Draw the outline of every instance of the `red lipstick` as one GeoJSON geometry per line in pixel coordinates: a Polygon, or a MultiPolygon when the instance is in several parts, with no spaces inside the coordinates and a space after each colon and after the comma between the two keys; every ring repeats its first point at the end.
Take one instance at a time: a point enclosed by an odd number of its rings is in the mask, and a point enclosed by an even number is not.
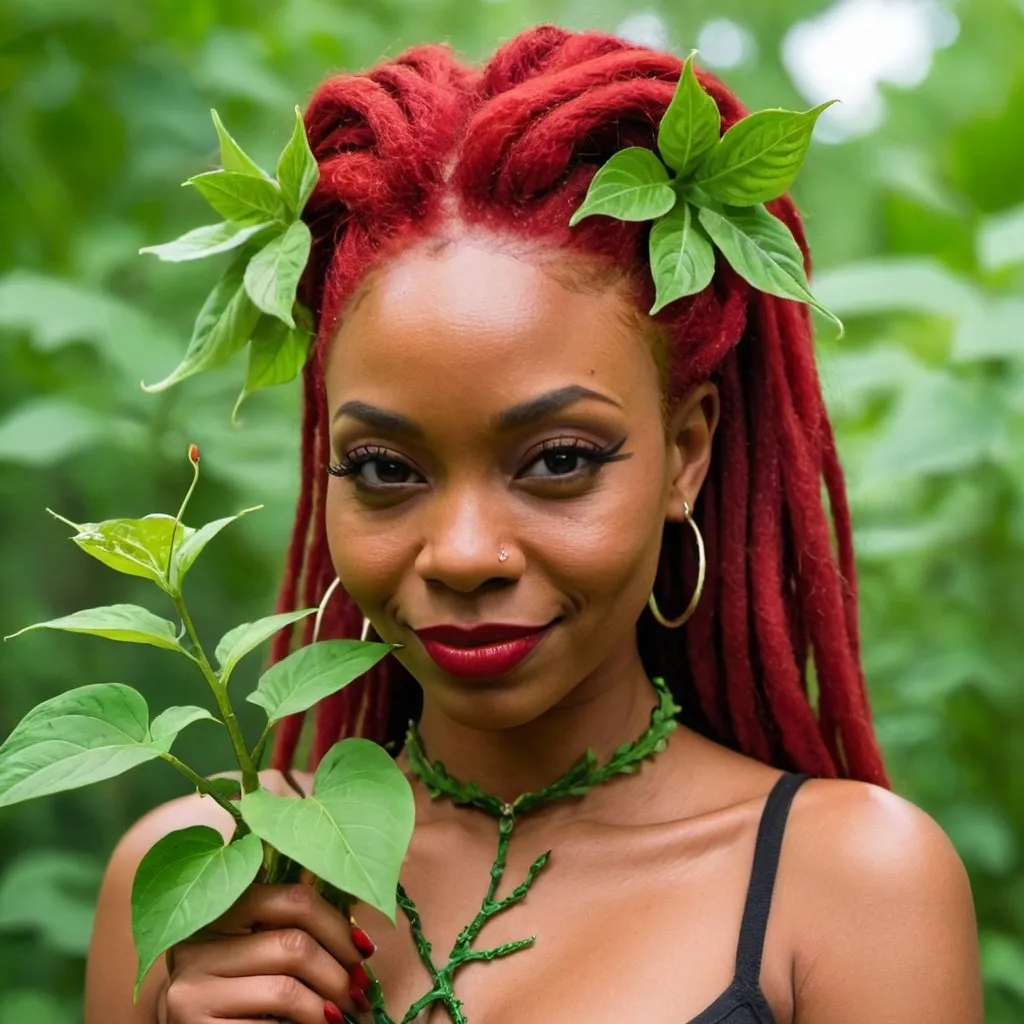
{"type": "Polygon", "coordinates": [[[480,624],[471,628],[448,625],[435,626],[415,631],[425,650],[439,668],[450,675],[462,678],[488,678],[506,673],[523,661],[545,637],[554,623],[543,625],[480,624]]]}

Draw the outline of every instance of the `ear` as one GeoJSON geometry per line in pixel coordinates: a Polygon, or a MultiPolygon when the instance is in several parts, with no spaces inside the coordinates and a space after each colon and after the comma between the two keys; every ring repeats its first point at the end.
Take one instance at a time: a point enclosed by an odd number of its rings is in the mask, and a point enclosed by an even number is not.
{"type": "Polygon", "coordinates": [[[713,440],[720,418],[720,401],[718,389],[714,383],[708,381],[695,386],[675,407],[668,422],[667,441],[669,448],[669,491],[666,520],[682,522],[685,518],[685,505],[693,508],[710,467],[713,440]]]}

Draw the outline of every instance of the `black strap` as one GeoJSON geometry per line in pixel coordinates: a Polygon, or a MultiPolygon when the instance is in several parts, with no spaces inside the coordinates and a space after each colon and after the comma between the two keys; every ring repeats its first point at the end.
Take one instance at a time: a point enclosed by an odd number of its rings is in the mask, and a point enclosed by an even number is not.
{"type": "Polygon", "coordinates": [[[759,825],[754,852],[753,864],[739,937],[736,966],[736,977],[756,990],[759,986],[760,972],[764,942],[787,817],[796,792],[810,776],[806,774],[786,773],[779,778],[768,796],[759,825]]]}

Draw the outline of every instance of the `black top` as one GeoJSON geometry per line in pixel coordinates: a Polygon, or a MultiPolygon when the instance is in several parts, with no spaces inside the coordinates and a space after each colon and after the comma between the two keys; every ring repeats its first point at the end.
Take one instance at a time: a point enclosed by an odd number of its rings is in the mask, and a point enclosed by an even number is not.
{"type": "Polygon", "coordinates": [[[751,875],[739,936],[735,975],[729,987],[709,1006],[686,1024],[776,1024],[772,1011],[760,987],[760,970],[765,936],[786,822],[792,801],[798,789],[810,776],[806,774],[786,773],[780,777],[768,796],[758,828],[751,875]]]}

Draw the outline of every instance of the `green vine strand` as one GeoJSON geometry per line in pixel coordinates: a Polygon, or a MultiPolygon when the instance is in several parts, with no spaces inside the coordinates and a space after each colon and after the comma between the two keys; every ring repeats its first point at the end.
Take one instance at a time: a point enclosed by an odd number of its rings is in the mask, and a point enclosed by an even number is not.
{"type": "MultiPolygon", "coordinates": [[[[399,1024],[411,1024],[430,1004],[442,1003],[454,1024],[469,1024],[461,1002],[454,992],[454,973],[466,963],[499,959],[534,945],[536,935],[488,948],[477,949],[473,946],[487,922],[523,900],[550,858],[549,850],[533,861],[524,880],[505,898],[495,899],[506,869],[508,848],[518,815],[564,798],[581,797],[594,787],[616,775],[636,772],[643,761],[662,751],[677,724],[675,716],[680,710],[663,679],[652,680],[659,698],[647,729],[637,740],[619,746],[607,763],[600,765],[592,749],[588,749],[563,776],[536,793],[524,793],[509,804],[485,793],[476,783],[456,781],[441,762],[427,759],[414,722],[409,725],[405,747],[411,771],[434,798],[445,796],[458,805],[472,805],[498,819],[497,852],[490,871],[490,882],[477,915],[459,934],[443,967],[435,963],[431,944],[424,934],[420,912],[402,885],[398,886],[397,903],[408,920],[418,956],[432,979],[432,987],[409,1007],[399,1024]]],[[[383,991],[373,975],[368,995],[375,1024],[396,1024],[385,1009],[383,991]]]]}

